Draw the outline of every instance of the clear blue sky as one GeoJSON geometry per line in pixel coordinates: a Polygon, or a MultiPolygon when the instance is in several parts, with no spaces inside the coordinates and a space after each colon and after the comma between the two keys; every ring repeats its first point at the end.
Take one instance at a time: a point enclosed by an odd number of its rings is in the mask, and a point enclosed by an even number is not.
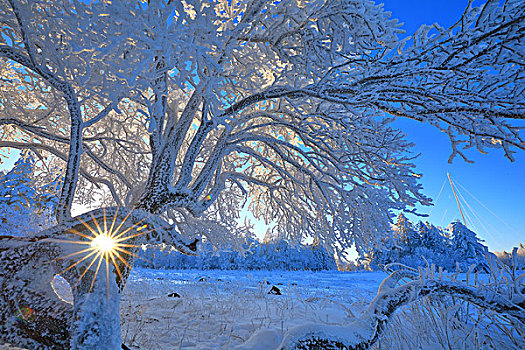
{"type": "MultiPolygon", "coordinates": [[[[475,164],[467,164],[458,156],[451,165],[447,163],[451,150],[447,135],[423,124],[407,120],[402,120],[395,123],[406,133],[409,140],[417,145],[413,150],[422,154],[415,162],[419,173],[423,174],[422,182],[425,194],[435,199],[435,207],[423,207],[420,211],[432,215],[427,220],[439,226],[445,226],[455,219],[461,219],[448,179],[440,196],[436,199],[444,182],[447,178],[446,173],[450,172],[453,181],[459,184],[459,191],[471,208],[463,204],[463,208],[471,219],[472,224],[467,225],[472,229],[484,240],[491,250],[509,250],[514,246],[525,242],[525,151],[517,152],[514,164],[504,158],[502,150],[491,150],[486,156],[473,151],[469,154],[475,164]]],[[[468,0],[383,0],[385,10],[392,11],[392,16],[403,22],[408,35],[412,33],[422,24],[431,24],[436,22],[443,26],[449,26],[457,21],[467,5],[468,0]]],[[[415,221],[419,218],[409,217],[415,221]]],[[[481,4],[481,0],[474,3],[481,4]]]]}
{"type": "MultiPolygon", "coordinates": [[[[447,163],[451,150],[447,136],[432,128],[409,120],[400,120],[394,124],[404,130],[408,139],[417,145],[412,151],[422,154],[416,161],[417,171],[423,174],[422,183],[424,187],[424,193],[435,199],[435,206],[420,208],[421,213],[431,214],[429,218],[423,219],[439,226],[447,226],[451,221],[461,218],[446,175],[448,170],[456,183],[462,186],[458,190],[472,209],[462,204],[469,218],[468,226],[479,234],[492,251],[509,250],[520,243],[525,242],[525,187],[523,183],[525,178],[525,151],[516,154],[516,162],[512,163],[505,159],[501,150],[492,150],[487,156],[473,152],[469,154],[475,164],[467,164],[460,158],[455,159],[452,165],[447,163]],[[437,198],[442,187],[441,195],[437,198]]],[[[467,0],[384,0],[385,9],[392,12],[392,16],[405,23],[404,27],[408,35],[412,33],[422,24],[430,24],[436,22],[443,26],[448,26],[456,22],[467,4],[467,0]]],[[[17,157],[11,157],[6,164],[0,164],[0,169],[10,168],[17,157]]],[[[262,230],[264,225],[256,225],[256,230],[262,230]]],[[[409,217],[414,221],[419,218],[409,217]]]]}

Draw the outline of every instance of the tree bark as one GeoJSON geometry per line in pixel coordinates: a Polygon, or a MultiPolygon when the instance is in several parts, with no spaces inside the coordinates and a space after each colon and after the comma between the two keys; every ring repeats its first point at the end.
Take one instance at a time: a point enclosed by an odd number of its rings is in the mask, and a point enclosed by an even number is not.
{"type": "Polygon", "coordinates": [[[70,334],[71,338],[70,343],[73,350],[80,349],[85,350],[120,349],[122,345],[120,324],[119,309],[121,294],[120,289],[117,284],[116,275],[111,272],[107,276],[104,270],[96,276],[92,273],[86,274],[77,286],[73,288],[74,306],[72,321],[70,329],[70,334]]]}
{"type": "Polygon", "coordinates": [[[15,345],[30,349],[69,349],[70,334],[69,329],[73,313],[73,306],[59,299],[51,286],[51,282],[56,272],[56,267],[52,260],[60,254],[60,249],[55,245],[25,238],[7,237],[3,236],[0,240],[0,288],[2,292],[0,296],[0,339],[15,345]]]}

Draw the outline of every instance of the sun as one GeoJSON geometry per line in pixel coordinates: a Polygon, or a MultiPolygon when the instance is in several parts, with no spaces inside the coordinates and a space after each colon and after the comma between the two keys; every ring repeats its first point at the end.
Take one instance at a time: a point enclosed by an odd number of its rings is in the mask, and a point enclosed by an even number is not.
{"type": "Polygon", "coordinates": [[[110,224],[110,226],[107,219],[105,209],[103,211],[103,217],[102,228],[93,214],[91,220],[85,221],[79,218],[78,219],[91,235],[83,233],[73,229],[66,231],[81,238],[83,240],[52,240],[56,242],[71,244],[85,245],[86,248],[65,256],[57,258],[57,260],[63,260],[78,256],[80,258],[58,274],[61,274],[84,262],[87,266],[82,273],[76,284],[78,284],[90,270],[94,269],[93,281],[91,282],[90,291],[93,286],[96,278],[103,262],[105,267],[108,291],[109,291],[109,285],[110,265],[114,266],[116,272],[122,281],[123,279],[122,273],[119,267],[118,261],[121,261],[126,267],[131,268],[127,261],[123,256],[125,254],[138,258],[139,257],[127,248],[136,248],[140,246],[128,243],[126,241],[153,231],[154,230],[147,230],[148,225],[143,223],[149,216],[132,225],[124,230],[122,229],[133,210],[130,210],[124,219],[116,226],[119,209],[118,207],[110,224]]]}
{"type": "Polygon", "coordinates": [[[117,243],[116,242],[113,238],[107,235],[107,233],[98,236],[93,239],[90,244],[91,247],[101,252],[108,253],[112,253],[117,243]]]}

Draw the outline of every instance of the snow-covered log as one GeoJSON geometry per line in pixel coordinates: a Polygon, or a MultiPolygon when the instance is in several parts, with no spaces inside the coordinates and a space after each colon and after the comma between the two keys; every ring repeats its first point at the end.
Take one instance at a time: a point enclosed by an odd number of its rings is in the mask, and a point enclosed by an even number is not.
{"type": "Polygon", "coordinates": [[[474,287],[455,281],[448,281],[433,279],[422,279],[411,281],[396,288],[392,287],[403,277],[415,276],[412,272],[396,271],[383,282],[376,297],[372,301],[366,310],[352,322],[344,327],[314,324],[297,327],[287,332],[279,348],[281,350],[287,350],[300,349],[304,350],[321,349],[343,349],[348,350],[367,349],[378,339],[390,318],[397,309],[409,303],[416,301],[422,297],[433,295],[452,296],[462,299],[482,308],[510,316],[525,327],[525,297],[521,294],[514,294],[511,298],[506,294],[487,287],[474,287]]]}

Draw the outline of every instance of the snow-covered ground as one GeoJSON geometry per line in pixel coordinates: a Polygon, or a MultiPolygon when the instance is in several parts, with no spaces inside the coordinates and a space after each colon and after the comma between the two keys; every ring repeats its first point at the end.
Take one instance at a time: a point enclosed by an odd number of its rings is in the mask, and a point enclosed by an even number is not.
{"type": "MultiPolygon", "coordinates": [[[[274,350],[280,343],[285,332],[297,326],[309,323],[333,325],[343,325],[364,309],[375,295],[386,274],[379,272],[358,272],[346,273],[334,271],[315,272],[303,271],[157,270],[144,268],[134,268],[122,297],[120,308],[122,327],[122,341],[132,350],[221,349],[244,350],[274,350]],[[273,287],[279,288],[280,295],[270,293],[273,287]]],[[[413,305],[398,312],[392,323],[380,338],[377,349],[420,349],[429,350],[445,348],[456,349],[494,349],[523,349],[525,344],[521,331],[496,315],[496,322],[487,315],[473,319],[474,323],[461,323],[470,309],[461,310],[457,305],[439,304],[441,297],[435,297],[432,305],[429,300],[413,305]]],[[[66,300],[70,299],[63,281],[57,280],[54,285],[66,300]]],[[[18,348],[0,345],[0,350],[14,350],[18,348]]],[[[478,277],[485,280],[488,276],[484,275],[478,277]]]]}
{"type": "MultiPolygon", "coordinates": [[[[121,304],[122,338],[124,343],[133,350],[214,349],[232,349],[246,341],[256,332],[259,338],[248,349],[255,350],[275,349],[288,329],[306,323],[343,324],[353,317],[352,312],[359,310],[374,297],[382,280],[386,277],[386,273],[374,272],[343,273],[336,271],[313,272],[301,271],[157,270],[142,268],[134,268],[123,295],[121,304]],[[274,285],[282,295],[268,294],[274,285]]],[[[62,281],[58,280],[54,285],[65,300],[72,300],[62,281]]],[[[19,349],[0,344],[0,350],[13,350],[19,349]]]]}
{"type": "Polygon", "coordinates": [[[246,341],[254,333],[258,331],[257,349],[274,349],[280,343],[283,333],[295,326],[310,322],[330,324],[343,324],[352,317],[352,311],[363,309],[360,304],[370,301],[376,293],[380,283],[387,275],[383,273],[356,273],[293,271],[236,271],[154,270],[139,268],[133,271],[128,283],[121,303],[122,337],[125,344],[133,349],[232,349],[246,341]],[[283,295],[268,294],[273,286],[279,289],[283,295]]]}

